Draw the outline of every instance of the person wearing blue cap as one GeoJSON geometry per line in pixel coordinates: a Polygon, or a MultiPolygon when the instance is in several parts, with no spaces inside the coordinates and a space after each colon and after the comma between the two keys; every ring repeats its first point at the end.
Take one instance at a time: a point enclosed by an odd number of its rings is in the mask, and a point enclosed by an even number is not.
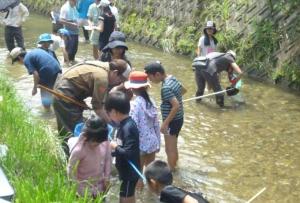
{"type": "MultiPolygon", "coordinates": [[[[59,73],[61,73],[61,69],[58,62],[55,58],[45,51],[39,48],[34,49],[27,53],[24,49],[20,47],[16,47],[10,52],[10,56],[12,59],[12,63],[17,61],[22,64],[24,64],[29,74],[33,76],[34,85],[32,91],[32,97],[37,93],[37,89],[38,85],[42,85],[51,89],[53,88],[54,84],[59,73]]],[[[50,110],[50,107],[52,103],[52,95],[44,90],[41,89],[41,94],[42,104],[46,110],[50,110]]]]}
{"type": "Polygon", "coordinates": [[[42,49],[43,50],[44,50],[54,57],[57,61],[59,64],[59,61],[54,51],[50,49],[50,46],[53,42],[51,35],[52,34],[46,33],[39,35],[39,39],[37,43],[38,43],[38,47],[42,49]]]}

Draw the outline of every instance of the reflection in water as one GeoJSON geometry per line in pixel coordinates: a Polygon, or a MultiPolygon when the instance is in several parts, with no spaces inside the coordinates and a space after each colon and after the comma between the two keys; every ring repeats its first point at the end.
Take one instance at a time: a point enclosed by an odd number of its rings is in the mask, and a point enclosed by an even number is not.
{"type": "MultiPolygon", "coordinates": [[[[200,104],[190,101],[185,103],[185,123],[179,139],[180,158],[179,169],[174,173],[175,184],[185,189],[202,192],[213,202],[244,202],[264,187],[268,189],[254,202],[298,202],[300,198],[300,124],[300,100],[298,96],[271,86],[245,79],[242,93],[246,101],[246,105],[238,105],[231,99],[226,97],[227,109],[221,109],[216,106],[213,97],[207,98],[200,104]]],[[[167,72],[176,76],[189,91],[184,99],[194,97],[195,87],[194,77],[191,68],[191,59],[175,55],[165,54],[160,51],[133,43],[129,43],[129,57],[134,67],[138,70],[142,70],[144,64],[152,60],[160,60],[165,67],[167,72]]],[[[45,113],[40,103],[39,95],[31,97],[32,77],[27,75],[25,68],[19,65],[12,66],[10,60],[6,59],[7,54],[4,43],[1,37],[0,61],[2,70],[10,75],[15,82],[18,93],[32,113],[38,117],[42,117],[45,121],[55,129],[55,121],[53,112],[49,114],[45,113]]],[[[40,16],[31,15],[24,29],[27,50],[33,48],[40,33],[50,31],[50,23],[47,19],[40,16]]],[[[77,56],[77,60],[92,59],[91,45],[81,43],[77,56]]],[[[143,203],[155,202],[155,197],[146,190],[138,193],[138,202],[143,203]]],[[[112,188],[109,195],[109,202],[116,202],[118,198],[118,181],[114,175],[112,188]]],[[[157,104],[161,103],[159,85],[153,85],[150,91],[151,96],[155,99],[157,104]]],[[[158,157],[165,160],[164,145],[163,145],[158,157]]],[[[0,35],[4,36],[3,30],[1,26],[0,35]]],[[[63,55],[58,51],[59,56],[63,55]]],[[[62,57],[58,58],[62,61],[62,57]]]]}

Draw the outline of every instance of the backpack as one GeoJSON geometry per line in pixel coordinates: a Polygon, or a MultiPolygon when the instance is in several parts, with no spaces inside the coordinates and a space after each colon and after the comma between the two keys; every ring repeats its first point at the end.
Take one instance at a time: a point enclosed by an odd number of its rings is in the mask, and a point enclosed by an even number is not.
{"type": "Polygon", "coordinates": [[[10,9],[12,9],[20,3],[20,0],[1,0],[0,3],[0,12],[3,13],[7,12],[4,18],[8,18],[7,17],[9,14],[10,9]]]}
{"type": "Polygon", "coordinates": [[[197,57],[193,60],[192,65],[193,70],[198,69],[205,69],[207,67],[208,61],[209,61],[207,57],[203,56],[198,56],[200,57],[197,57]]]}
{"type": "Polygon", "coordinates": [[[192,68],[193,70],[197,69],[201,70],[199,69],[206,69],[210,61],[214,59],[218,58],[225,55],[227,53],[213,52],[212,53],[206,56],[199,56],[194,59],[192,63],[192,68]]]}

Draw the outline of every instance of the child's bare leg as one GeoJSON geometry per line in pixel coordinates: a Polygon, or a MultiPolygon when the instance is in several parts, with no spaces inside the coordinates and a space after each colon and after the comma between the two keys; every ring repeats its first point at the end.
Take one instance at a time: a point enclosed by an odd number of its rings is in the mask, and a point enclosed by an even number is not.
{"type": "Polygon", "coordinates": [[[135,196],[130,196],[132,197],[120,197],[120,203],[135,203],[136,201],[135,200],[135,196]]]}
{"type": "Polygon", "coordinates": [[[177,137],[174,135],[164,135],[165,141],[165,150],[167,155],[168,163],[169,166],[171,171],[174,171],[177,164],[178,158],[179,158],[177,146],[177,137]]]}

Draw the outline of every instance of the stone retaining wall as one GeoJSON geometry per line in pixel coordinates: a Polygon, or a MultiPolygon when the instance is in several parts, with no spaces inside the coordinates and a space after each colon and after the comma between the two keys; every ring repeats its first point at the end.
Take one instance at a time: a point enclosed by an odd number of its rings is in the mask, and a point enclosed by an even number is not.
{"type": "MultiPolygon", "coordinates": [[[[293,88],[300,89],[300,45],[300,4],[295,0],[261,0],[259,1],[253,0],[157,0],[115,0],[121,14],[121,28],[131,40],[161,48],[165,51],[178,53],[186,55],[195,56],[195,51],[197,42],[202,33],[203,26],[207,20],[214,20],[219,30],[218,38],[220,39],[221,51],[228,49],[236,50],[239,57],[239,61],[246,68],[252,67],[247,72],[255,77],[280,83],[293,88]],[[260,52],[265,52],[264,47],[259,44],[265,41],[257,40],[258,32],[257,28],[263,28],[265,22],[271,22],[275,29],[266,29],[266,34],[277,35],[267,51],[262,57],[260,52]],[[293,2],[289,4],[286,2],[293,2]]],[[[47,14],[54,7],[59,7],[63,4],[64,0],[24,0],[23,2],[33,9],[42,13],[47,14]]]]}

